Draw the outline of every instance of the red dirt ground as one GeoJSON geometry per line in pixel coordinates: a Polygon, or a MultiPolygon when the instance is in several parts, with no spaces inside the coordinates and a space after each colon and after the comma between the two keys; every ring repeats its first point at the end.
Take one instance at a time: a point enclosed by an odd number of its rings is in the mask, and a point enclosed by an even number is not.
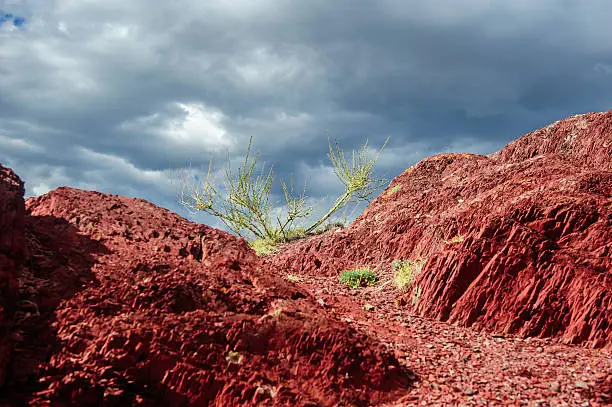
{"type": "Polygon", "coordinates": [[[288,244],[276,255],[259,259],[243,240],[204,225],[198,225],[143,200],[63,187],[23,203],[23,183],[9,170],[0,166],[0,375],[0,406],[205,406],[272,405],[283,406],[445,406],[449,405],[600,406],[612,404],[612,146],[612,112],[575,116],[525,136],[489,157],[466,154],[439,155],[425,160],[405,171],[348,227],[288,244]],[[395,259],[426,260],[411,289],[396,289],[390,262],[395,259]],[[365,265],[379,273],[375,286],[350,289],[338,281],[341,270],[365,265]]]}
{"type": "MultiPolygon", "coordinates": [[[[378,407],[426,406],[603,406],[612,404],[612,352],[608,349],[590,349],[574,345],[565,345],[551,339],[523,338],[513,335],[495,334],[438,321],[406,312],[406,304],[396,297],[397,291],[390,285],[352,289],[339,282],[337,276],[330,277],[293,274],[291,278],[297,286],[310,292],[332,313],[352,327],[391,348],[399,361],[414,374],[416,381],[400,398],[387,403],[380,403],[378,407]]],[[[381,273],[383,281],[392,278],[381,273]]]]}

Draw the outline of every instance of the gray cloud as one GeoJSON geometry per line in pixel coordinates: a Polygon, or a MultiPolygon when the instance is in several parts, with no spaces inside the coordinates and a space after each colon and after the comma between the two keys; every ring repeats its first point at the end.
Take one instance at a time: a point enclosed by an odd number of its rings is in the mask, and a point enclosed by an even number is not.
{"type": "MultiPolygon", "coordinates": [[[[358,148],[367,138],[374,149],[392,137],[377,166],[380,175],[392,178],[420,159],[442,151],[493,152],[522,134],[571,114],[610,109],[612,104],[612,28],[607,21],[612,11],[609,1],[517,1],[498,4],[482,0],[462,1],[353,0],[294,2],[277,1],[213,1],[177,0],[154,3],[148,1],[0,0],[0,11],[24,18],[20,27],[5,21],[0,27],[0,163],[13,167],[26,182],[27,195],[38,195],[63,184],[140,197],[187,215],[175,201],[176,185],[170,183],[170,169],[190,161],[196,168],[207,164],[212,157],[221,166],[227,152],[238,163],[251,135],[262,161],[272,165],[280,178],[295,174],[297,186],[308,179],[309,193],[315,200],[341,192],[341,185],[332,177],[328,158],[328,137],[336,138],[345,149],[358,148]]],[[[216,220],[200,215],[193,219],[213,224],[216,220]]]]}

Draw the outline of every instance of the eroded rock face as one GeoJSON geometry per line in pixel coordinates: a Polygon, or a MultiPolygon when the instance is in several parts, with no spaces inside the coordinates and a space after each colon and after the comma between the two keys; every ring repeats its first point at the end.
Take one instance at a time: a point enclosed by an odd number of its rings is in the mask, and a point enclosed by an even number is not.
{"type": "Polygon", "coordinates": [[[578,166],[586,166],[606,170],[611,170],[612,145],[610,139],[612,132],[612,110],[604,113],[581,114],[554,123],[542,129],[533,132],[510,143],[505,148],[490,156],[500,161],[508,163],[515,163],[544,154],[553,154],[558,155],[578,166]]]}
{"type": "Polygon", "coordinates": [[[0,166],[0,253],[18,263],[22,263],[25,257],[25,241],[24,224],[25,206],[23,197],[25,192],[23,182],[11,169],[0,166]]]}
{"type": "Polygon", "coordinates": [[[21,405],[110,405],[227,406],[254,403],[284,406],[370,404],[390,399],[398,385],[406,381],[406,374],[390,351],[329,316],[313,299],[267,269],[243,240],[204,225],[198,225],[143,200],[61,187],[41,197],[27,199],[27,236],[34,260],[23,278],[22,298],[38,306],[39,315],[23,321],[19,356],[13,359],[12,402],[21,405]]]}
{"type": "Polygon", "coordinates": [[[26,258],[24,224],[25,209],[23,196],[24,192],[24,184],[13,171],[0,165],[0,387],[4,384],[7,366],[11,353],[10,328],[13,316],[18,283],[17,282],[17,271],[26,258]]]}
{"type": "Polygon", "coordinates": [[[407,310],[442,320],[499,332],[530,336],[557,338],[566,343],[578,343],[591,347],[612,347],[612,154],[612,111],[572,117],[524,136],[491,156],[467,154],[442,154],[423,160],[394,179],[386,190],[346,229],[307,239],[268,259],[268,263],[295,273],[313,273],[332,276],[338,275],[342,270],[361,266],[388,267],[393,259],[427,260],[410,291],[405,293],[407,310]]]}

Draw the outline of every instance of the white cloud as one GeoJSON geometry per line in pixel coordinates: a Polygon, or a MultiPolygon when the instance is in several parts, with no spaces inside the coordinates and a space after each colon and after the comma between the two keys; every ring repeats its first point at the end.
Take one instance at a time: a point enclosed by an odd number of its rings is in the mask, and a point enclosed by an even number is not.
{"type": "Polygon", "coordinates": [[[217,109],[211,109],[200,103],[173,103],[180,110],[174,117],[164,117],[159,113],[154,113],[143,117],[139,117],[119,125],[120,129],[134,132],[138,131],[159,137],[162,143],[189,149],[215,149],[219,151],[232,146],[234,142],[225,129],[223,123],[226,118],[224,114],[217,109]]]}
{"type": "Polygon", "coordinates": [[[172,120],[168,123],[168,127],[163,132],[174,141],[181,143],[203,141],[206,145],[215,147],[228,146],[231,144],[226,131],[222,128],[223,114],[216,110],[209,111],[201,104],[187,104],[179,103],[178,106],[185,111],[186,115],[185,119],[172,120]]]}

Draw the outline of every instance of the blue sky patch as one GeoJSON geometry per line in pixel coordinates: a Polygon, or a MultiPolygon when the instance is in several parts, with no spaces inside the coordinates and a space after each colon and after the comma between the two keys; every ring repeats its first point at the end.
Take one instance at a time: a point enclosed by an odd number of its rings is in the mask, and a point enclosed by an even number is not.
{"type": "Polygon", "coordinates": [[[26,21],[24,17],[22,17],[15,15],[11,13],[4,13],[0,11],[0,26],[4,25],[6,23],[11,23],[16,27],[20,27],[24,25],[26,21]]]}

